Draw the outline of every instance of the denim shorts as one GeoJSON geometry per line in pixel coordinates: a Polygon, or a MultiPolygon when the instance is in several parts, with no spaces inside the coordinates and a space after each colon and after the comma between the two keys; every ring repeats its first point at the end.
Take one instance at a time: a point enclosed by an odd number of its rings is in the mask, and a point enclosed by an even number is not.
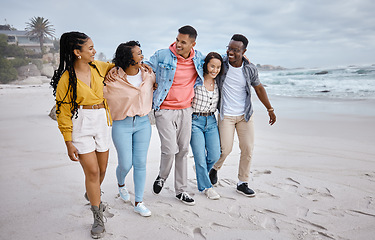
{"type": "Polygon", "coordinates": [[[95,151],[100,152],[104,152],[109,149],[110,137],[110,128],[107,122],[107,112],[105,108],[97,109],[86,109],[78,108],[78,118],[73,117],[72,122],[73,122],[72,141],[73,145],[77,148],[79,154],[84,154],[89,153],[95,151]]]}

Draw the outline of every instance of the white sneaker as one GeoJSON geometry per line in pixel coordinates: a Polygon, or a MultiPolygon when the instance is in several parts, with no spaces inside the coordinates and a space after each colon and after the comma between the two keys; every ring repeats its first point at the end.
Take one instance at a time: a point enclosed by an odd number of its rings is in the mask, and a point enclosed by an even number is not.
{"type": "Polygon", "coordinates": [[[207,188],[209,189],[205,189],[204,192],[207,197],[208,198],[214,200],[216,200],[220,198],[220,195],[212,188],[207,188]]]}
{"type": "Polygon", "coordinates": [[[130,201],[130,196],[128,191],[125,186],[117,188],[119,189],[119,194],[122,200],[123,198],[123,201],[128,202],[130,201]]]}
{"type": "Polygon", "coordinates": [[[134,207],[134,212],[138,213],[142,216],[146,217],[151,216],[151,211],[145,206],[143,202],[141,202],[137,204],[138,205],[134,207]]]}

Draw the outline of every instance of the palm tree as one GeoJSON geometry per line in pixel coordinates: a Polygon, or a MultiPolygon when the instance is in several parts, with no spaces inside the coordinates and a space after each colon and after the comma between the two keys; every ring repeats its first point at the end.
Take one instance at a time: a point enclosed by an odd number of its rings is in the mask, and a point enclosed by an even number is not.
{"type": "Polygon", "coordinates": [[[44,52],[44,48],[43,46],[44,42],[44,38],[48,36],[53,37],[54,37],[54,35],[55,29],[54,29],[52,24],[50,23],[48,19],[44,19],[43,17],[34,17],[30,19],[30,22],[26,22],[27,25],[26,30],[26,32],[27,30],[29,35],[37,36],[39,40],[41,51],[43,54],[44,52]]]}

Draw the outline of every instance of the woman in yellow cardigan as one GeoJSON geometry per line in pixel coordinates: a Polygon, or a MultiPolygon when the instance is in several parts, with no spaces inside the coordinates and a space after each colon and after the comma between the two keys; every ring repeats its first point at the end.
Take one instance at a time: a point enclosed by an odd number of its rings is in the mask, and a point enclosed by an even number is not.
{"type": "Polygon", "coordinates": [[[94,61],[95,51],[93,42],[86,34],[78,32],[69,32],[62,35],[60,41],[60,63],[51,80],[51,85],[53,88],[53,93],[56,97],[56,110],[58,126],[64,138],[66,145],[69,157],[73,161],[79,161],[85,174],[86,196],[90,202],[94,218],[94,224],[92,225],[91,234],[93,238],[99,238],[103,236],[105,231],[103,219],[103,205],[101,202],[101,193],[100,186],[105,176],[109,154],[110,132],[111,119],[105,99],[103,97],[103,82],[105,74],[115,65],[98,61],[94,61]]]}

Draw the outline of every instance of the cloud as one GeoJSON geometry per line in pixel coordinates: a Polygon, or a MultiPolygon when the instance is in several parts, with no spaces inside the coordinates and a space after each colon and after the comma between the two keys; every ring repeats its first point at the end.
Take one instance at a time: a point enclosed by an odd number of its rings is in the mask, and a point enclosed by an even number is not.
{"type": "Polygon", "coordinates": [[[68,0],[55,2],[46,0],[24,1],[2,0],[0,15],[7,19],[8,23],[19,29],[23,29],[30,18],[34,16],[41,16],[50,20],[56,29],[56,35],[60,36],[63,32],[77,30],[84,32],[91,36],[98,52],[104,52],[107,58],[111,58],[118,44],[130,40],[139,40],[146,58],[148,58],[155,50],[168,47],[175,39],[179,27],[189,24],[195,27],[198,31],[197,48],[204,53],[212,51],[225,51],[225,47],[234,33],[241,33],[248,37],[250,42],[247,54],[255,63],[279,65],[291,67],[327,66],[357,64],[369,64],[374,63],[373,53],[375,52],[375,2],[371,0],[332,1],[314,0],[310,1],[284,0],[256,1],[194,0],[182,2],[166,0],[156,1],[104,1],[94,2],[85,0],[81,1],[68,0]]]}

